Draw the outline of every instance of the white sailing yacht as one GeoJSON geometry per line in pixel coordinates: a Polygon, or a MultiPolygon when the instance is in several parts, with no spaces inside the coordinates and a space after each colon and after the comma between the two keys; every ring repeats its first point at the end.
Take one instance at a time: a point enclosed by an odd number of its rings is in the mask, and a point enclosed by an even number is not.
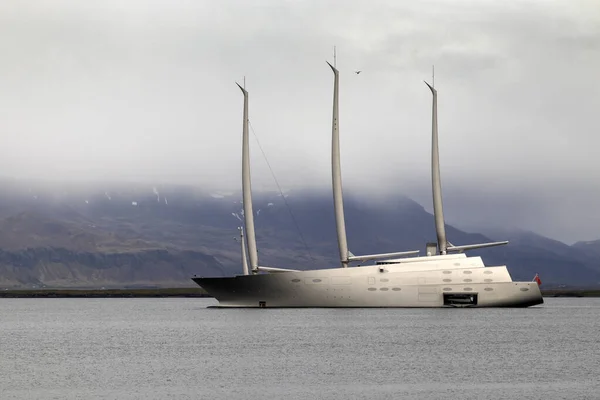
{"type": "Polygon", "coordinates": [[[439,163],[437,117],[437,91],[427,83],[433,95],[432,126],[432,185],[437,244],[427,244],[427,256],[416,257],[419,251],[412,251],[356,256],[349,252],[346,237],[340,163],[338,94],[339,90],[339,73],[336,67],[328,63],[334,74],[333,118],[332,123],[332,179],[335,215],[341,267],[315,270],[296,270],[263,266],[259,265],[255,236],[252,204],[249,153],[248,114],[248,92],[238,84],[244,96],[242,154],[242,178],[244,217],[249,265],[248,269],[242,237],[242,252],[244,275],[212,278],[194,277],[194,281],[219,301],[219,307],[525,307],[544,303],[537,282],[513,282],[506,266],[485,267],[480,257],[468,257],[462,252],[472,249],[507,244],[502,242],[455,246],[447,242],[443,215],[439,163]],[[375,260],[373,265],[349,267],[350,262],[364,262],[375,260]]]}

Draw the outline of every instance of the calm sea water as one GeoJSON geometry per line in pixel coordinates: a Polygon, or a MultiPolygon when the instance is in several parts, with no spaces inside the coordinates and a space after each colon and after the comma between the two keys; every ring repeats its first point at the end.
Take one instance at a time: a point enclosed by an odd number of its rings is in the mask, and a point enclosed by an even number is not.
{"type": "Polygon", "coordinates": [[[0,299],[0,399],[391,399],[404,398],[427,399],[451,398],[470,399],[600,399],[600,299],[547,299],[543,306],[526,309],[331,309],[226,310],[205,308],[217,302],[211,299],[0,299]]]}

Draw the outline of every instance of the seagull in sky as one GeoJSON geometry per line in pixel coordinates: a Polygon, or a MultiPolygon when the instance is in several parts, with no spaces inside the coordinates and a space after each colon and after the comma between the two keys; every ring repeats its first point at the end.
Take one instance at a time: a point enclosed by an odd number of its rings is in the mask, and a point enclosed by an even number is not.
{"type": "Polygon", "coordinates": [[[357,70],[356,72],[355,70],[355,74],[357,74],[357,75],[361,73],[361,70],[357,70]]]}

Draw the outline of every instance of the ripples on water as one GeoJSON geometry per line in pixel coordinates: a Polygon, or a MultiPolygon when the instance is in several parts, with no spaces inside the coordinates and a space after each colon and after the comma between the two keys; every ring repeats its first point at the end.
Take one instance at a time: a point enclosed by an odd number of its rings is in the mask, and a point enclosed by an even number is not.
{"type": "Polygon", "coordinates": [[[217,302],[211,299],[0,299],[0,399],[294,399],[388,399],[407,398],[430,399],[448,398],[471,399],[599,399],[600,346],[598,338],[600,299],[546,299],[544,306],[525,309],[329,309],[226,310],[205,308],[217,302]]]}

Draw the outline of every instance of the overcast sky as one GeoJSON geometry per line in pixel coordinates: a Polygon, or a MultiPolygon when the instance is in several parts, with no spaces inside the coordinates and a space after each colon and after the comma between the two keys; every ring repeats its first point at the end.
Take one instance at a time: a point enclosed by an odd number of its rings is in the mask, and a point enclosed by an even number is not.
{"type": "MultiPolygon", "coordinates": [[[[242,96],[234,81],[244,81],[250,94],[250,120],[282,187],[327,187],[330,183],[330,149],[332,74],[324,61],[332,61],[332,47],[337,45],[341,84],[340,119],[344,184],[347,190],[375,193],[403,192],[431,208],[429,179],[431,112],[431,94],[423,83],[435,65],[439,104],[441,162],[448,221],[468,226],[489,220],[492,225],[530,229],[566,241],[600,238],[600,131],[595,117],[600,107],[600,1],[519,0],[335,1],[66,0],[3,0],[0,4],[0,174],[8,177],[63,179],[117,179],[191,183],[228,189],[239,185],[242,96]]],[[[271,175],[253,138],[253,175],[255,188],[273,188],[271,175]]]]}

